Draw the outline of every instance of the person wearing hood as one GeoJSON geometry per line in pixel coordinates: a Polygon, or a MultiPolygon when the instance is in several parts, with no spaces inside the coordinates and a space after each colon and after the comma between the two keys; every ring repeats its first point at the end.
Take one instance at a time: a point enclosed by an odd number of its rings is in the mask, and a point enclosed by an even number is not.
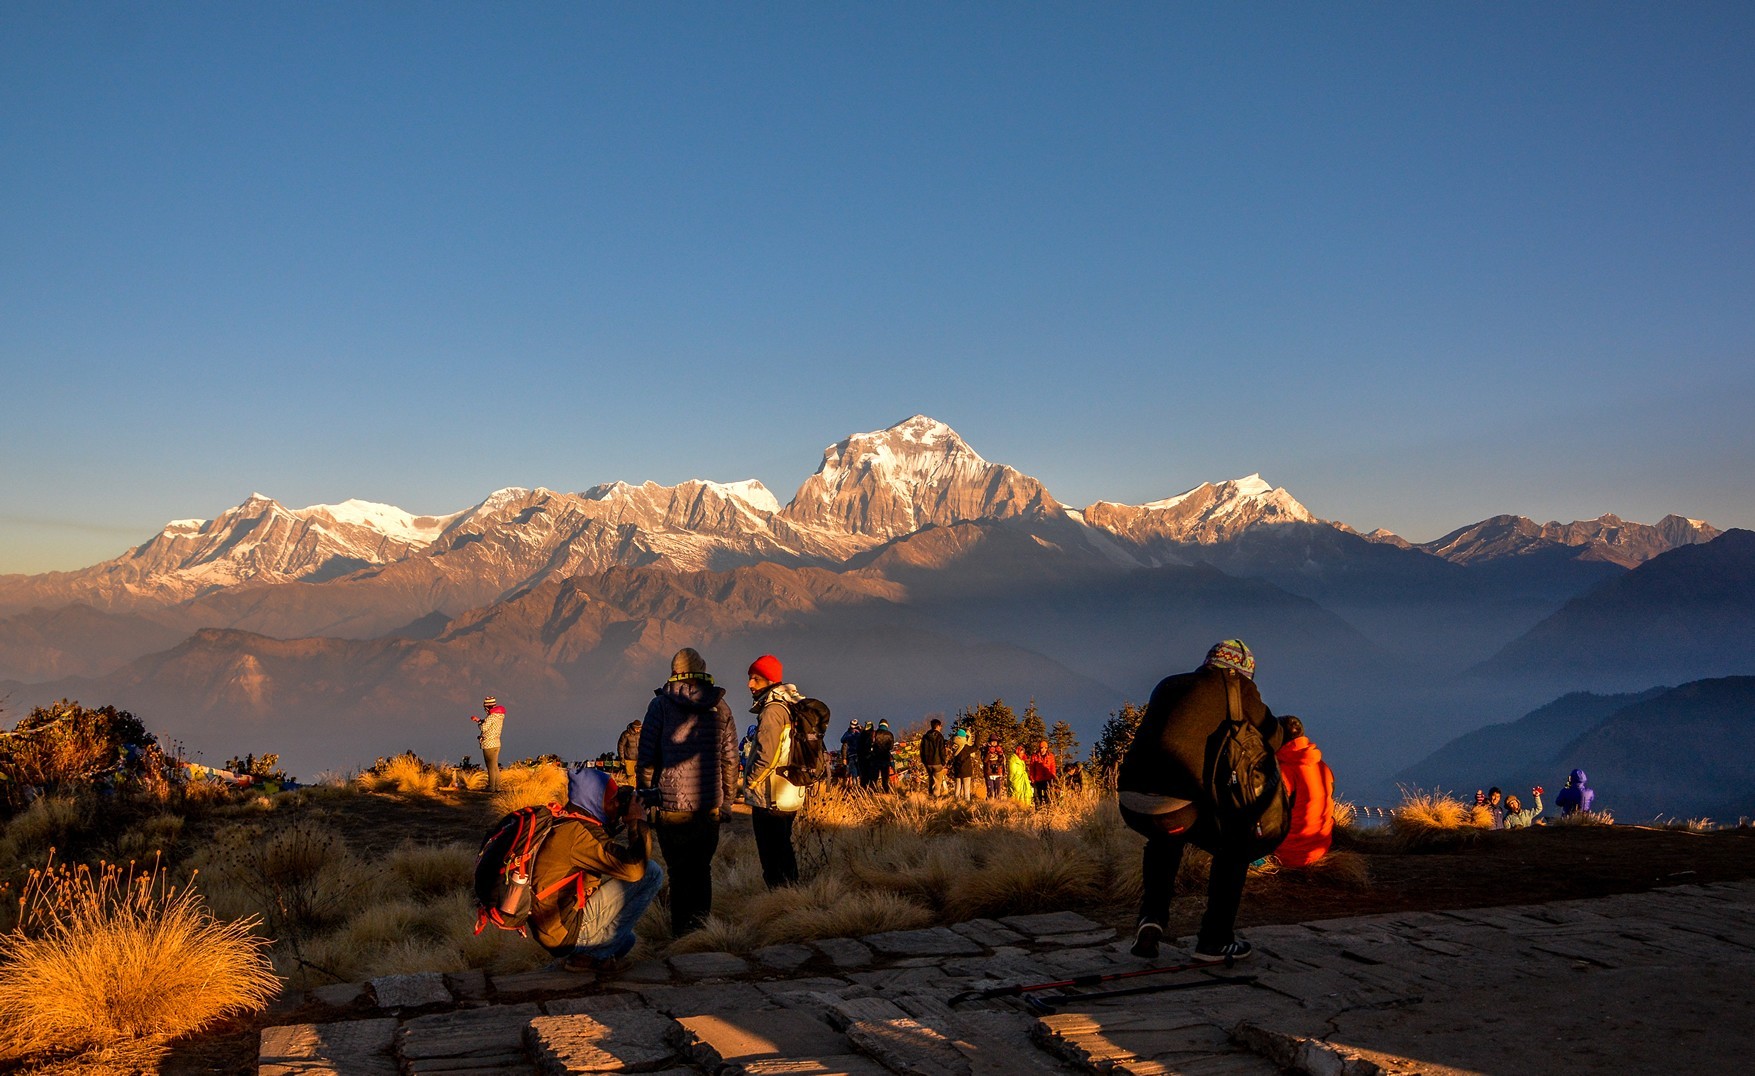
{"type": "Polygon", "coordinates": [[[653,813],[652,820],[670,877],[670,908],[673,936],[679,937],[702,926],[712,909],[711,865],[720,840],[720,825],[734,799],[740,767],[734,719],[722,688],[715,686],[703,657],[694,648],[684,648],[673,656],[670,678],[655,693],[643,720],[629,727],[640,729],[636,754],[638,787],[653,813]]]}
{"type": "Polygon", "coordinates": [[[1293,795],[1293,811],[1288,834],[1274,854],[1280,865],[1287,868],[1307,867],[1321,859],[1331,849],[1334,820],[1333,811],[1334,777],[1320,750],[1310,740],[1299,717],[1288,715],[1281,721],[1286,741],[1276,754],[1282,775],[1293,795]]]}
{"type": "Polygon", "coordinates": [[[582,762],[573,764],[567,773],[568,801],[532,863],[530,883],[534,897],[529,926],[536,941],[561,960],[565,971],[603,973],[635,946],[635,925],[658,894],[665,872],[651,856],[651,834],[642,819],[637,796],[623,794],[610,774],[582,762]]]}
{"type": "Polygon", "coordinates": [[[749,666],[747,684],[754,701],[750,711],[757,715],[757,732],[746,770],[746,799],[752,809],[752,828],[766,886],[771,889],[798,882],[799,873],[791,835],[796,814],[803,804],[803,789],[789,780],[787,774],[791,761],[791,705],[805,698],[795,685],[783,682],[783,665],[777,657],[766,653],[749,666]]]}
{"type": "Polygon", "coordinates": [[[1212,854],[1207,899],[1195,946],[1196,959],[1242,959],[1251,955],[1251,944],[1235,936],[1235,923],[1253,857],[1233,840],[1222,840],[1213,817],[1206,773],[1208,746],[1228,720],[1234,695],[1240,718],[1255,727],[1268,751],[1277,752],[1285,740],[1282,725],[1263,702],[1253,679],[1256,663],[1253,653],[1241,640],[1228,639],[1215,644],[1197,670],[1164,678],[1153,690],[1135,736],[1117,771],[1118,800],[1124,823],[1147,839],[1142,858],[1142,897],[1133,955],[1155,959],[1168,925],[1175,880],[1187,845],[1192,842],[1212,854]]]}
{"type": "Polygon", "coordinates": [[[989,801],[996,801],[1003,796],[1006,773],[1006,761],[1000,741],[995,737],[989,739],[983,748],[982,767],[986,797],[989,801]]]}
{"type": "Polygon", "coordinates": [[[952,741],[949,764],[955,796],[958,800],[970,801],[974,798],[973,793],[974,782],[980,770],[980,760],[973,745],[971,731],[967,728],[960,728],[955,731],[952,741]]]}
{"type": "Polygon", "coordinates": [[[1564,817],[1577,813],[1591,813],[1594,799],[1594,790],[1588,786],[1586,773],[1581,769],[1573,769],[1568,777],[1566,786],[1556,795],[1555,805],[1564,817]]]}
{"type": "Polygon", "coordinates": [[[1006,776],[1008,792],[1013,800],[1026,806],[1032,806],[1034,802],[1034,790],[1029,778],[1029,771],[1024,746],[1020,743],[1015,746],[1012,753],[1006,758],[1006,776]]]}
{"type": "Polygon", "coordinates": [[[637,719],[628,725],[618,739],[617,754],[621,764],[624,783],[632,784],[636,778],[638,751],[642,728],[642,721],[637,719]]]}
{"type": "Polygon", "coordinates": [[[483,754],[484,765],[487,775],[487,790],[490,794],[499,790],[499,760],[501,748],[501,739],[506,710],[491,694],[483,699],[483,717],[471,716],[471,720],[478,724],[478,742],[483,754]]]}

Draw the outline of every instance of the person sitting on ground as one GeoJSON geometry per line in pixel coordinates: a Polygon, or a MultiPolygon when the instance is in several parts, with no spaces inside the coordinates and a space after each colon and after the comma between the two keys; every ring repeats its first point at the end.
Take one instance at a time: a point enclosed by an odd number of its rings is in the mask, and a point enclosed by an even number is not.
{"type": "Polygon", "coordinates": [[[1016,802],[1031,807],[1034,803],[1034,790],[1029,778],[1028,762],[1023,744],[1015,745],[1012,752],[1006,759],[1006,773],[1009,796],[1016,802]]]}
{"type": "Polygon", "coordinates": [[[960,728],[955,731],[952,741],[952,749],[949,766],[952,777],[955,797],[963,801],[973,800],[974,781],[980,770],[980,760],[973,745],[971,731],[966,728],[960,728]]]}
{"type": "Polygon", "coordinates": [[[1221,840],[1211,812],[1214,799],[1206,778],[1208,746],[1229,719],[1234,697],[1241,719],[1256,727],[1267,750],[1275,753],[1283,743],[1283,726],[1262,701],[1252,677],[1256,666],[1254,655],[1240,640],[1228,639],[1214,645],[1198,670],[1165,678],[1154,688],[1132,744],[1122,760],[1116,777],[1122,821],[1146,838],[1142,864],[1142,897],[1133,955],[1154,959],[1167,926],[1176,877],[1187,845],[1193,842],[1213,855],[1208,875],[1208,899],[1197,937],[1195,956],[1204,959],[1243,959],[1252,953],[1249,943],[1235,936],[1235,923],[1253,853],[1233,842],[1221,840]]]}
{"type": "Polygon", "coordinates": [[[536,941],[560,960],[566,971],[606,973],[636,945],[635,926],[657,895],[664,878],[661,866],[651,858],[651,834],[642,819],[639,801],[630,788],[624,796],[611,775],[586,763],[576,763],[568,770],[568,803],[532,863],[530,882],[534,896],[529,926],[536,941]]]}
{"type": "Polygon", "coordinates": [[[1038,808],[1048,804],[1050,786],[1056,777],[1057,760],[1046,738],[1037,740],[1035,749],[1025,755],[1027,775],[1032,787],[1033,802],[1038,808]]]}
{"type": "Polygon", "coordinates": [[[703,657],[693,648],[683,648],[673,656],[670,676],[648,705],[645,719],[630,726],[640,730],[637,748],[638,787],[648,793],[657,839],[670,872],[669,899],[673,936],[679,937],[701,927],[712,910],[712,862],[720,841],[720,827],[735,797],[740,767],[734,720],[723,689],[714,684],[703,657]]]}
{"type": "Polygon", "coordinates": [[[1293,795],[1293,812],[1289,832],[1273,855],[1282,867],[1295,869],[1309,866],[1325,856],[1332,846],[1334,777],[1320,750],[1308,739],[1301,719],[1289,714],[1281,721],[1286,741],[1276,754],[1282,775],[1293,795]]]}
{"type": "Polygon", "coordinates": [[[1484,805],[1485,810],[1490,822],[1490,828],[1496,830],[1505,829],[1506,807],[1502,790],[1495,786],[1490,788],[1487,792],[1484,805]]]}
{"type": "Polygon", "coordinates": [[[1586,773],[1581,769],[1573,769],[1568,777],[1566,786],[1557,794],[1555,802],[1563,817],[1579,813],[1591,813],[1594,799],[1594,790],[1588,787],[1586,773]]]}
{"type": "Polygon", "coordinates": [[[1524,809],[1516,795],[1506,797],[1506,812],[1503,826],[1507,829],[1527,828],[1537,823],[1544,809],[1541,798],[1543,790],[1539,785],[1531,789],[1533,800],[1533,808],[1524,809]]]}

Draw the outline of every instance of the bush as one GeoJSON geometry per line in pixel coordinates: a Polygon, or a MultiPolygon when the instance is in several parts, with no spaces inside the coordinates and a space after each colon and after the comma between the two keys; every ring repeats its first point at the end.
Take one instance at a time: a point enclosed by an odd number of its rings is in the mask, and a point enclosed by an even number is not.
{"type": "Polygon", "coordinates": [[[266,942],[252,934],[253,921],[219,922],[207,911],[193,888],[172,888],[157,867],[140,876],[110,866],[97,871],[51,865],[32,872],[21,902],[21,923],[0,939],[0,1054],[25,1059],[48,1051],[75,1052],[130,1042],[158,1042],[207,1027],[225,1014],[263,1008],[280,990],[264,953],[266,942]]]}
{"type": "Polygon", "coordinates": [[[104,779],[113,784],[143,783],[162,789],[167,788],[170,763],[158,749],[156,739],[132,713],[107,706],[93,711],[67,699],[48,707],[37,707],[10,732],[0,733],[0,808],[7,816],[25,807],[30,797],[42,792],[52,793],[71,784],[92,784],[104,779]]]}

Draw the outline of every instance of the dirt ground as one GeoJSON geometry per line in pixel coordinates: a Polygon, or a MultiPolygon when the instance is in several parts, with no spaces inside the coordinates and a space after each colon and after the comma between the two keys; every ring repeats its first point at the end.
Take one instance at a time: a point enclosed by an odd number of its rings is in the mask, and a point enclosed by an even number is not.
{"type": "MultiPolygon", "coordinates": [[[[1320,874],[1286,871],[1251,879],[1239,917],[1239,928],[1409,910],[1436,910],[1530,903],[1642,891],[1663,886],[1755,878],[1755,828],[1697,833],[1628,826],[1549,826],[1509,832],[1480,832],[1446,850],[1392,853],[1373,851],[1369,841],[1342,841],[1340,848],[1364,863],[1364,884],[1351,872],[1320,874]]],[[[424,797],[373,796],[349,807],[345,828],[362,845],[389,848],[405,840],[428,842],[474,841],[492,820],[484,796],[465,794],[437,800],[424,797]]],[[[166,1073],[244,1073],[253,1071],[255,1041],[261,1025],[286,1022],[286,1016],[272,1019],[260,1016],[238,1021],[199,1040],[178,1044],[161,1068],[166,1073]]],[[[1196,893],[1179,896],[1173,909],[1172,936],[1195,933],[1205,895],[1196,893]]],[[[1133,930],[1134,907],[1078,909],[1124,932],[1133,930]]]]}

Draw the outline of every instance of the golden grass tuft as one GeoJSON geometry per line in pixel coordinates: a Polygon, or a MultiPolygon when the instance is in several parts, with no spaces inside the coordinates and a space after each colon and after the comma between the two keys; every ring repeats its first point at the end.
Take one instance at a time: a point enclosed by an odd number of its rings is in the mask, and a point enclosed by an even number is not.
{"type": "Polygon", "coordinates": [[[389,854],[385,860],[391,885],[417,897],[432,897],[455,891],[471,891],[478,846],[459,842],[441,845],[418,845],[406,843],[389,854]]]}
{"type": "Polygon", "coordinates": [[[1556,818],[1546,820],[1550,825],[1573,826],[1607,826],[1614,825],[1614,818],[1611,812],[1600,810],[1589,812],[1578,811],[1568,815],[1562,815],[1556,818]]]}
{"type": "Polygon", "coordinates": [[[502,769],[499,776],[500,789],[492,797],[490,803],[492,812],[497,816],[513,812],[524,807],[552,803],[565,803],[567,796],[566,770],[552,763],[534,766],[515,766],[502,769]]]}
{"type": "Polygon", "coordinates": [[[0,938],[0,1051],[11,1057],[165,1040],[207,1027],[229,1013],[262,1009],[281,987],[263,951],[267,943],[252,933],[253,920],[216,921],[192,887],[171,887],[157,868],[138,876],[113,868],[58,867],[52,864],[31,874],[24,891],[20,926],[0,938]]]}
{"type": "Polygon", "coordinates": [[[417,757],[404,754],[387,759],[372,770],[362,772],[357,779],[358,786],[367,791],[425,795],[435,795],[439,785],[439,773],[417,757]]]}

